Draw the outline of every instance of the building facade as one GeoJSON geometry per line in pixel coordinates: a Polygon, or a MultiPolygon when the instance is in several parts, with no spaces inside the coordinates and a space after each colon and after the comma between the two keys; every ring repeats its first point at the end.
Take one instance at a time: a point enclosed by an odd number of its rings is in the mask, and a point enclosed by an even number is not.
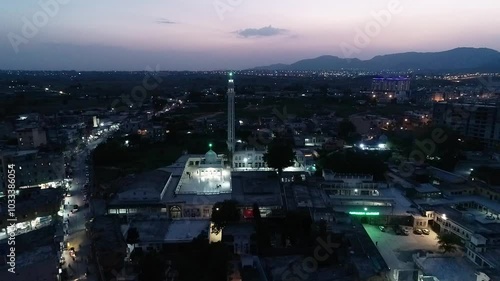
{"type": "Polygon", "coordinates": [[[452,103],[444,102],[442,103],[435,103],[433,109],[433,123],[437,125],[441,125],[450,127],[457,131],[464,136],[469,137],[482,143],[488,147],[493,148],[497,147],[500,143],[500,114],[496,105],[472,104],[452,103]]]}
{"type": "Polygon", "coordinates": [[[21,129],[16,130],[16,136],[18,143],[18,147],[21,149],[34,149],[47,144],[47,138],[45,130],[38,128],[27,128],[21,129]]]}
{"type": "Polygon", "coordinates": [[[65,179],[65,165],[63,153],[43,153],[36,150],[27,150],[23,151],[4,152],[0,157],[1,165],[2,191],[8,186],[6,180],[8,165],[13,164],[16,170],[16,184],[18,188],[24,188],[42,185],[42,187],[49,186],[55,187],[65,179]]]}

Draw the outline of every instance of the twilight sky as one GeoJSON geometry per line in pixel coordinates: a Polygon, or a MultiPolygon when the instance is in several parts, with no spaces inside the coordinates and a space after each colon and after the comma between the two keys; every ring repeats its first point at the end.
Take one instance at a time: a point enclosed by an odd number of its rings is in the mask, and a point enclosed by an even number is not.
{"type": "Polygon", "coordinates": [[[327,55],[368,59],[376,55],[412,51],[441,51],[459,47],[484,47],[500,50],[500,0],[465,1],[457,0],[353,0],[347,1],[319,0],[119,0],[19,0],[3,2],[0,12],[0,69],[51,70],[141,70],[159,65],[161,70],[195,70],[240,69],[277,63],[291,63],[301,59],[327,55]],[[374,14],[391,13],[390,21],[377,23],[374,14]],[[365,28],[369,29],[363,43],[356,42],[357,36],[365,28]],[[43,8],[39,3],[51,3],[48,8],[43,8]],[[389,9],[391,1],[395,3],[395,9],[389,9]]]}

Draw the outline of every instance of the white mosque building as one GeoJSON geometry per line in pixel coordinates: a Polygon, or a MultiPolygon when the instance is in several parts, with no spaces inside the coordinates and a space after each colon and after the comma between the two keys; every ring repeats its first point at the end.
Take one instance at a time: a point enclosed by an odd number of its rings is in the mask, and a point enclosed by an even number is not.
{"type": "MultiPolygon", "coordinates": [[[[274,208],[281,208],[282,201],[279,183],[276,179],[268,176],[274,171],[268,167],[263,159],[265,151],[257,150],[235,150],[234,125],[235,118],[234,111],[234,81],[231,73],[230,76],[228,90],[228,137],[227,142],[229,151],[233,151],[231,165],[225,162],[227,156],[213,152],[211,143],[208,151],[204,154],[183,154],[174,164],[154,171],[160,175],[154,179],[147,175],[138,175],[136,182],[124,185],[117,198],[108,207],[108,213],[126,215],[144,212],[158,212],[163,213],[170,218],[188,218],[207,219],[211,217],[212,208],[215,203],[231,199],[235,199],[247,208],[251,208],[252,204],[257,201],[267,213],[274,208]],[[146,202],[144,198],[149,198],[146,202]]],[[[286,168],[283,172],[289,172],[281,180],[285,182],[292,180],[294,174],[306,172],[306,158],[312,155],[304,154],[301,150],[296,150],[296,160],[294,166],[286,168]]]]}

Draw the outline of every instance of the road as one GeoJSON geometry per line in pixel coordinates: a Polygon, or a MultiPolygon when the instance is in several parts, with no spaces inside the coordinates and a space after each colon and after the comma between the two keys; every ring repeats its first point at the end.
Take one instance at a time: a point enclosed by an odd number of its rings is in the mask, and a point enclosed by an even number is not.
{"type": "Polygon", "coordinates": [[[63,228],[66,231],[65,240],[68,244],[68,249],[63,252],[62,256],[65,261],[63,268],[67,269],[70,276],[70,280],[98,280],[98,275],[96,267],[89,259],[91,256],[91,252],[90,248],[91,242],[86,233],[85,227],[86,221],[93,217],[90,207],[86,207],[85,203],[92,203],[85,200],[85,193],[90,195],[84,186],[91,186],[91,167],[86,164],[86,159],[94,148],[108,137],[109,133],[87,144],[86,148],[78,152],[71,164],[74,168],[73,177],[73,181],[69,189],[71,197],[66,197],[63,216],[64,220],[63,228]],[[73,258],[70,254],[70,248],[74,248],[74,254],[73,258]],[[74,205],[78,205],[78,209],[73,213],[74,205]],[[84,275],[88,272],[88,276],[84,275]]]}

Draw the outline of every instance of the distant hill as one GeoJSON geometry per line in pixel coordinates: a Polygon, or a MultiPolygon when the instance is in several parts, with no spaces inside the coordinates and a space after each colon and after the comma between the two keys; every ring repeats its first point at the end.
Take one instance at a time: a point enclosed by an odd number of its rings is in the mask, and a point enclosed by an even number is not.
{"type": "Polygon", "coordinates": [[[349,59],[326,55],[311,59],[306,59],[298,61],[289,65],[283,64],[277,64],[266,66],[257,67],[253,69],[266,70],[310,70],[314,71],[323,70],[360,69],[375,71],[389,70],[394,71],[405,71],[410,69],[414,71],[477,71],[500,72],[500,52],[492,49],[484,48],[457,48],[451,50],[440,52],[425,52],[427,53],[411,52],[385,55],[377,56],[369,60],[349,59]]]}

